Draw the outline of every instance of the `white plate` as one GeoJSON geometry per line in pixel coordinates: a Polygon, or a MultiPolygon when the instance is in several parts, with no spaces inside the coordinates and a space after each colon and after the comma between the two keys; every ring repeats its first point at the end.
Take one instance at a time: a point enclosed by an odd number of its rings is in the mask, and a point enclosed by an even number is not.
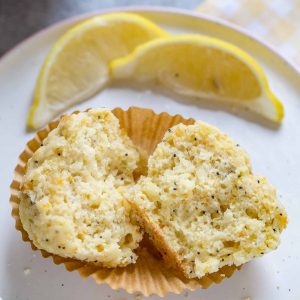
{"type": "MultiPolygon", "coordinates": [[[[199,14],[170,9],[152,8],[136,8],[131,10],[141,13],[169,30],[176,32],[199,32],[229,41],[244,49],[260,62],[268,76],[272,90],[283,101],[286,111],[282,126],[276,130],[260,125],[225,112],[202,107],[194,101],[176,100],[148,91],[136,91],[124,88],[113,88],[105,90],[88,101],[76,106],[71,110],[102,106],[115,107],[119,106],[126,108],[133,105],[153,108],[157,112],[166,111],[172,114],[180,113],[184,116],[203,120],[215,125],[235,138],[250,154],[255,172],[266,175],[278,189],[278,193],[288,212],[289,218],[289,225],[282,235],[282,243],[277,250],[246,265],[230,279],[208,289],[189,293],[188,299],[242,299],[248,297],[252,299],[300,299],[299,271],[300,267],[300,205],[297,198],[300,194],[299,158],[300,150],[300,76],[294,67],[261,42],[231,25],[199,14]]],[[[97,285],[91,277],[84,282],[78,274],[65,271],[63,266],[55,266],[51,260],[42,258],[39,253],[34,253],[28,243],[22,242],[20,234],[14,228],[14,219],[10,216],[11,208],[8,201],[9,195],[9,186],[17,159],[25,144],[33,134],[26,132],[25,121],[37,74],[46,53],[55,40],[69,27],[87,15],[53,26],[35,35],[15,48],[0,60],[0,90],[1,94],[0,107],[1,167],[0,176],[1,192],[0,227],[0,296],[3,300],[18,299],[40,300],[45,299],[107,299],[134,299],[134,296],[121,291],[114,291],[105,285],[97,285]],[[25,276],[24,269],[28,268],[30,274],[25,276]]],[[[170,294],[167,299],[180,299],[185,296],[170,294]]]]}

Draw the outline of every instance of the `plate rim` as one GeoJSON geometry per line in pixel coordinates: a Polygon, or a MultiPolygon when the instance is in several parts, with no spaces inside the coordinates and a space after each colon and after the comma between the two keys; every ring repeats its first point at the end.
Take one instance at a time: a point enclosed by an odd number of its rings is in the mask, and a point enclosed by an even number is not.
{"type": "Polygon", "coordinates": [[[138,5],[134,5],[132,6],[119,6],[111,8],[106,8],[73,16],[54,23],[51,25],[45,27],[30,35],[5,52],[0,58],[0,67],[7,60],[17,52],[19,48],[31,43],[32,40],[41,36],[54,29],[67,24],[98,15],[117,12],[155,12],[176,14],[205,20],[228,28],[248,37],[256,42],[260,44],[275,55],[281,60],[300,77],[300,67],[290,58],[281,54],[275,47],[265,41],[260,37],[251,33],[246,29],[238,25],[217,17],[211,15],[207,15],[198,11],[188,10],[188,9],[164,6],[138,5]]]}

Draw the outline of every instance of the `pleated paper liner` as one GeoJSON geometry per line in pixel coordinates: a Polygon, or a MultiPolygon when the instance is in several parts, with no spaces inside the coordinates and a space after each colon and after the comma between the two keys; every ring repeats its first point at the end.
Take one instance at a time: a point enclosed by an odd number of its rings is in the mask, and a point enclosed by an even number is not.
{"type": "MultiPolygon", "coordinates": [[[[139,249],[137,249],[139,257],[136,263],[123,268],[102,268],[84,262],[69,258],[65,258],[40,250],[44,257],[52,257],[55,264],[64,264],[68,271],[72,271],[77,270],[83,278],[92,276],[98,284],[106,283],[113,289],[118,289],[122,288],[130,293],[139,292],[145,296],[154,294],[163,296],[170,292],[179,293],[185,289],[194,290],[198,287],[207,288],[214,283],[219,283],[226,277],[230,277],[237,268],[233,266],[228,266],[224,267],[215,273],[207,275],[198,280],[190,280],[172,270],[167,268],[163,261],[153,248],[150,243],[144,240],[139,249]]],[[[148,155],[151,154],[156,146],[161,140],[166,130],[171,127],[179,123],[190,124],[194,123],[194,119],[185,119],[179,115],[171,116],[166,113],[156,114],[152,110],[142,108],[132,107],[125,111],[119,108],[112,110],[115,116],[119,119],[121,127],[125,129],[127,133],[134,143],[146,151],[148,155]]],[[[33,139],[28,142],[25,149],[19,157],[19,161],[14,173],[14,177],[11,187],[11,196],[10,201],[13,207],[12,214],[16,221],[16,229],[22,233],[22,237],[24,241],[30,242],[33,250],[38,250],[29,239],[28,235],[22,226],[19,216],[19,190],[27,161],[40,146],[42,142],[51,130],[57,127],[59,119],[48,124],[46,128],[37,132],[33,139]]]]}

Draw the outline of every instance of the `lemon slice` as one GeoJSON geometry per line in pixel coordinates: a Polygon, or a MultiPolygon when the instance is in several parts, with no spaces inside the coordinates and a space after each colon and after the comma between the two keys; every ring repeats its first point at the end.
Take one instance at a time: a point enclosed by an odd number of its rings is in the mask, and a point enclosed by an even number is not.
{"type": "Polygon", "coordinates": [[[135,47],[140,44],[156,38],[168,35],[156,25],[144,18],[137,15],[126,13],[118,13],[94,17],[75,26],[65,33],[55,44],[50,51],[40,71],[35,89],[33,103],[28,116],[28,126],[32,128],[37,128],[43,125],[53,118],[56,114],[64,110],[74,104],[82,101],[90,97],[102,88],[109,80],[108,64],[112,59],[124,56],[132,52],[135,47]]]}
{"type": "Polygon", "coordinates": [[[111,61],[110,68],[113,79],[133,79],[140,82],[159,82],[179,94],[199,97],[232,103],[238,106],[242,106],[263,116],[268,119],[279,123],[282,119],[284,114],[283,106],[270,90],[265,74],[257,62],[242,50],[230,44],[217,39],[198,35],[181,35],[162,38],[148,42],[137,47],[134,52],[125,57],[111,61]]]}

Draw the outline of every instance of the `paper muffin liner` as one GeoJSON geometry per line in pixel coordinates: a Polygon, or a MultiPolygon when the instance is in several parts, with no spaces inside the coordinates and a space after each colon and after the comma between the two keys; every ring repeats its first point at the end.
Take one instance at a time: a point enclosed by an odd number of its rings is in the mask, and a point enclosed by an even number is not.
{"type": "MultiPolygon", "coordinates": [[[[68,271],[73,271],[77,270],[83,278],[92,276],[98,284],[105,283],[109,285],[112,289],[118,289],[123,288],[129,293],[138,292],[145,296],[154,294],[163,296],[170,292],[178,294],[185,289],[194,290],[198,287],[207,288],[214,283],[220,283],[225,277],[229,278],[238,267],[232,266],[225,266],[215,273],[209,274],[199,279],[188,279],[175,271],[168,268],[164,263],[161,257],[152,246],[150,241],[146,237],[142,242],[140,248],[137,250],[139,257],[136,263],[125,267],[111,268],[104,268],[92,265],[88,263],[73,259],[61,257],[36,248],[23,227],[19,216],[20,186],[27,162],[32,155],[40,146],[51,130],[57,127],[59,119],[48,124],[46,128],[39,131],[35,134],[34,138],[27,143],[25,149],[19,157],[19,162],[15,169],[14,176],[11,186],[11,195],[10,200],[12,207],[12,215],[16,220],[15,226],[22,234],[22,239],[30,243],[33,250],[39,250],[43,257],[52,257],[54,264],[63,264],[68,271]]],[[[172,116],[166,113],[157,114],[149,109],[132,107],[125,111],[120,108],[113,109],[112,111],[119,120],[121,128],[125,130],[134,143],[136,145],[145,150],[148,155],[152,153],[156,146],[161,140],[167,129],[179,123],[190,124],[194,123],[194,119],[185,119],[179,115],[172,116]]]]}

